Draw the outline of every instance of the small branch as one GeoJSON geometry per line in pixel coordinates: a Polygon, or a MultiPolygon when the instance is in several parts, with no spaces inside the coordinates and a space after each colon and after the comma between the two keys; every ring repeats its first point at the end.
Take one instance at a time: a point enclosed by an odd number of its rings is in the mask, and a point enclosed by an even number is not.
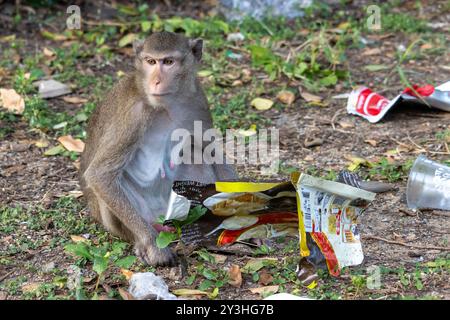
{"type": "Polygon", "coordinates": [[[409,216],[415,217],[418,215],[416,214],[415,214],[406,210],[402,209],[399,209],[399,211],[409,216]]]}
{"type": "Polygon", "coordinates": [[[332,118],[330,122],[331,122],[331,127],[332,125],[333,130],[336,130],[335,125],[334,123],[337,117],[342,113],[344,109],[340,109],[336,111],[332,118]]]}
{"type": "Polygon", "coordinates": [[[0,277],[0,282],[1,282],[7,278],[12,274],[14,273],[14,270],[11,271],[0,277]]]}
{"type": "Polygon", "coordinates": [[[446,212],[437,211],[431,210],[422,210],[420,211],[423,215],[423,213],[428,213],[438,216],[443,216],[450,217],[450,214],[446,212]]]}
{"type": "Polygon", "coordinates": [[[387,239],[371,235],[368,235],[363,237],[365,239],[370,239],[377,240],[392,244],[395,244],[407,247],[421,249],[431,250],[435,250],[450,251],[450,247],[427,246],[423,246],[419,245],[409,244],[402,242],[387,239]]]}

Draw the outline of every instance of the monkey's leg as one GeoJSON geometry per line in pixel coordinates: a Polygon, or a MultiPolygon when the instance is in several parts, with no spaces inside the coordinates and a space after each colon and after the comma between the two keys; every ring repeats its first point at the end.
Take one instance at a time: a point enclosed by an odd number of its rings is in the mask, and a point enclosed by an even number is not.
{"type": "Polygon", "coordinates": [[[90,184],[97,200],[101,221],[105,227],[113,233],[133,243],[136,255],[149,265],[174,265],[176,261],[175,256],[169,248],[160,249],[156,246],[155,239],[157,234],[153,227],[143,219],[142,215],[139,214],[140,206],[144,202],[138,193],[131,193],[126,183],[116,181],[109,184],[104,184],[91,178],[90,184]]]}
{"type": "Polygon", "coordinates": [[[84,195],[88,203],[90,214],[94,219],[102,224],[108,231],[124,240],[129,242],[133,242],[133,236],[130,230],[129,230],[111,213],[109,209],[103,201],[100,205],[101,199],[97,199],[97,198],[94,192],[93,193],[91,189],[87,188],[82,191],[84,191],[84,195]]]}

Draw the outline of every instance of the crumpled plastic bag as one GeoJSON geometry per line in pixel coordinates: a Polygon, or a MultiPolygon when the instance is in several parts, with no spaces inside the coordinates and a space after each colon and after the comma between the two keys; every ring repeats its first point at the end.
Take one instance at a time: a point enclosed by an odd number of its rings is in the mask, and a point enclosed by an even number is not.
{"type": "Polygon", "coordinates": [[[128,292],[135,298],[141,300],[145,299],[168,300],[177,300],[177,297],[169,292],[167,285],[161,277],[157,276],[151,272],[147,272],[143,273],[134,273],[130,279],[130,286],[128,292]]]}
{"type": "Polygon", "coordinates": [[[265,16],[282,16],[290,19],[303,16],[304,13],[302,9],[308,7],[312,4],[312,0],[220,0],[221,11],[222,11],[228,20],[242,20],[245,16],[250,16],[257,19],[261,19],[265,16]]]}

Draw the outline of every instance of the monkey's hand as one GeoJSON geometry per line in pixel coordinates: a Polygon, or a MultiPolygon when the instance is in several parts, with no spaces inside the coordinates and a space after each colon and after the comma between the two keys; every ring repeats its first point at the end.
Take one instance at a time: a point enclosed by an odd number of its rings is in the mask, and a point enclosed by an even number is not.
{"type": "Polygon", "coordinates": [[[172,252],[170,248],[159,249],[154,243],[150,242],[139,242],[135,244],[134,248],[136,256],[140,258],[143,262],[149,265],[156,266],[175,266],[177,262],[176,255],[172,252]]]}

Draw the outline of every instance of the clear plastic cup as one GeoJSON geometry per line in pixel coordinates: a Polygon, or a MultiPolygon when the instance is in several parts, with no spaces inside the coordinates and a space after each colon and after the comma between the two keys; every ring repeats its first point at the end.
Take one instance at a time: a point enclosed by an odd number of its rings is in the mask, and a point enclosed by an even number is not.
{"type": "Polygon", "coordinates": [[[421,154],[416,160],[410,172],[407,185],[407,204],[410,209],[415,209],[426,208],[433,209],[450,210],[450,167],[438,163],[430,160],[421,154]]]}

